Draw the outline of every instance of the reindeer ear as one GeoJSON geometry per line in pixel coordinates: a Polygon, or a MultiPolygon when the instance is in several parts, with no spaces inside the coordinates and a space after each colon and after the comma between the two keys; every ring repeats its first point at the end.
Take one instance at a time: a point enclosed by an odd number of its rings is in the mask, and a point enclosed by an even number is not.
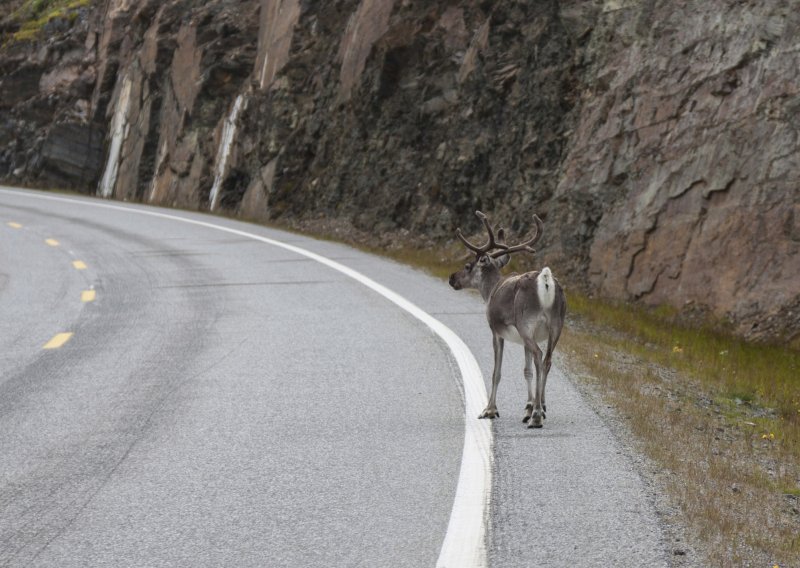
{"type": "Polygon", "coordinates": [[[504,267],[510,260],[510,255],[508,254],[504,254],[495,259],[497,264],[500,268],[504,267]]]}

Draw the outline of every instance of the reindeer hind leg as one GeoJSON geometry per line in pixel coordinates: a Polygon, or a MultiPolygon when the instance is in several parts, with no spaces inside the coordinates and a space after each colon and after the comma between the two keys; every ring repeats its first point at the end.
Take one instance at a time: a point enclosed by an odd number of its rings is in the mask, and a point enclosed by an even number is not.
{"type": "Polygon", "coordinates": [[[528,389],[528,399],[525,408],[525,412],[522,421],[523,423],[527,423],[530,419],[533,412],[534,404],[534,392],[532,386],[533,375],[532,364],[532,353],[526,346],[525,351],[525,358],[524,377],[526,381],[528,389]]]}
{"type": "Polygon", "coordinates": [[[544,384],[543,377],[544,366],[542,358],[542,352],[533,339],[525,339],[526,351],[531,351],[536,371],[536,393],[534,398],[533,411],[528,426],[530,428],[541,428],[543,424],[544,411],[542,406],[543,400],[543,388],[544,384]]]}

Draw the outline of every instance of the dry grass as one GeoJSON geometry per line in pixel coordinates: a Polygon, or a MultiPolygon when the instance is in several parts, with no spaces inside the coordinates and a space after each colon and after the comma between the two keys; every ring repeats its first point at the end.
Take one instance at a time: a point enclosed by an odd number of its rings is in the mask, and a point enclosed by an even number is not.
{"type": "Polygon", "coordinates": [[[800,373],[800,353],[772,346],[756,346],[707,330],[692,329],[675,324],[672,314],[601,303],[573,294],[568,298],[580,324],[566,331],[561,347],[580,374],[596,384],[604,399],[615,407],[636,439],[639,447],[666,473],[666,489],[684,514],[685,523],[696,537],[711,566],[800,566],[800,373]]]}

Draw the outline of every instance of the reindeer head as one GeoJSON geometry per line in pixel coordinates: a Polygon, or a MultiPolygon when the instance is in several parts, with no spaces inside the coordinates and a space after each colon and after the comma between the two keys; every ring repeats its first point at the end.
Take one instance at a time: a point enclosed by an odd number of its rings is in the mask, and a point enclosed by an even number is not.
{"type": "Polygon", "coordinates": [[[459,227],[456,232],[458,237],[475,255],[474,259],[469,262],[460,270],[452,274],[449,279],[449,283],[454,289],[459,290],[465,288],[482,289],[490,282],[494,284],[500,276],[500,270],[508,263],[511,254],[522,251],[535,252],[532,246],[541,237],[542,221],[534,214],[534,220],[536,224],[536,232],[528,241],[509,247],[505,242],[505,236],[503,228],[497,231],[497,238],[485,214],[476,210],[476,215],[483,223],[488,233],[489,241],[480,247],[469,242],[463,235],[459,227]]]}

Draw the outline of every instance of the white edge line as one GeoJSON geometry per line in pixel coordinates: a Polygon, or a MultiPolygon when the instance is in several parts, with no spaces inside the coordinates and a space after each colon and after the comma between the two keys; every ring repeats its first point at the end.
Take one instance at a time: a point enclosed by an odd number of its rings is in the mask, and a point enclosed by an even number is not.
{"type": "Polygon", "coordinates": [[[116,210],[182,222],[248,238],[290,251],[325,265],[353,279],[376,292],[410,314],[430,328],[449,348],[462,375],[465,403],[465,433],[461,464],[454,501],[447,529],[436,565],[439,568],[483,568],[487,565],[486,542],[492,475],[493,439],[490,421],[476,419],[488,402],[483,377],[476,359],[467,346],[451,329],[405,298],[357,271],[306,249],[254,234],[215,224],[174,215],[125,206],[52,196],[0,188],[0,192],[20,196],[116,210]]]}

